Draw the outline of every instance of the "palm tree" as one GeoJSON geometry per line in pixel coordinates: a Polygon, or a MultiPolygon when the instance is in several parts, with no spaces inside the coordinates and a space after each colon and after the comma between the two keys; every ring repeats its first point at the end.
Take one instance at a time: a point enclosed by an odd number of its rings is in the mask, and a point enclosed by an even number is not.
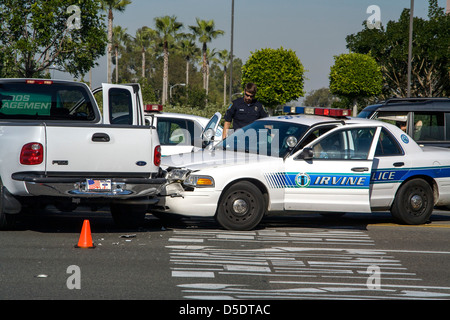
{"type": "Polygon", "coordinates": [[[126,33],[127,29],[120,26],[114,26],[113,30],[113,34],[112,43],[114,47],[115,51],[114,54],[115,58],[116,70],[116,81],[114,82],[118,83],[119,57],[119,48],[120,48],[122,44],[126,44],[129,39],[129,35],[126,33]]]}
{"type": "Polygon", "coordinates": [[[226,105],[226,96],[227,76],[227,67],[230,62],[230,53],[226,50],[222,50],[218,52],[218,63],[223,67],[224,75],[224,81],[223,102],[224,100],[223,105],[226,105]]]}
{"type": "Polygon", "coordinates": [[[167,16],[155,18],[155,26],[163,45],[164,59],[163,82],[162,100],[162,104],[166,103],[168,95],[168,66],[169,48],[169,44],[173,43],[174,40],[177,36],[177,31],[184,26],[181,22],[176,21],[177,17],[175,16],[167,16]]]}
{"type": "Polygon", "coordinates": [[[198,55],[199,55],[200,51],[198,47],[196,45],[193,38],[193,35],[189,34],[184,34],[182,39],[178,44],[177,48],[177,52],[185,59],[186,63],[186,88],[188,88],[189,84],[189,69],[190,63],[192,58],[198,55]]]}
{"type": "Polygon", "coordinates": [[[142,67],[141,76],[143,78],[145,78],[146,62],[146,54],[147,50],[151,45],[156,35],[156,31],[148,27],[144,26],[145,27],[139,28],[136,32],[135,43],[141,52],[142,60],[141,69],[142,67]]]}
{"type": "Polygon", "coordinates": [[[219,61],[216,57],[216,56],[218,53],[214,47],[211,51],[208,47],[206,55],[206,88],[205,86],[206,95],[208,95],[209,91],[209,85],[210,67],[210,61],[213,63],[219,63],[219,61]]]}
{"type": "Polygon", "coordinates": [[[100,0],[101,7],[104,11],[108,12],[108,38],[107,61],[107,83],[111,83],[112,78],[111,73],[111,66],[112,46],[113,40],[112,42],[113,32],[113,10],[117,11],[122,12],[124,11],[126,6],[132,2],[129,0],[100,0]]]}
{"type": "Polygon", "coordinates": [[[211,42],[212,40],[225,33],[223,30],[215,30],[215,24],[213,20],[202,20],[196,17],[197,26],[189,26],[193,33],[198,39],[202,43],[203,65],[202,63],[203,83],[203,88],[207,90],[207,43],[211,42]]]}

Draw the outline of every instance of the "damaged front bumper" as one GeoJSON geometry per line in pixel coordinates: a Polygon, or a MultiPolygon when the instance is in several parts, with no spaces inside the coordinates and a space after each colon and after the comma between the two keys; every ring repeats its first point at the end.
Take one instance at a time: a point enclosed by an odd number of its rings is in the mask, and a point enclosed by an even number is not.
{"type": "Polygon", "coordinates": [[[175,171],[168,169],[167,182],[163,187],[157,197],[158,203],[148,208],[153,212],[162,214],[166,213],[187,216],[212,217],[216,214],[217,205],[221,192],[214,187],[214,181],[211,176],[199,175],[194,171],[180,169],[175,169],[175,171]]]}

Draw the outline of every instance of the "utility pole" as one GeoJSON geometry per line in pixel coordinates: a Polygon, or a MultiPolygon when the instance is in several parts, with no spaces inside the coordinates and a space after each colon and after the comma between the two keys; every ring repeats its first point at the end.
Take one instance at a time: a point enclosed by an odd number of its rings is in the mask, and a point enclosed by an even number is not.
{"type": "Polygon", "coordinates": [[[231,35],[230,54],[230,72],[229,91],[229,98],[231,104],[232,98],[232,94],[233,74],[233,47],[234,27],[234,0],[232,0],[231,17],[231,35]]]}
{"type": "Polygon", "coordinates": [[[410,9],[410,15],[409,34],[408,55],[408,65],[407,86],[407,98],[411,97],[411,72],[412,66],[411,68],[412,52],[412,42],[413,26],[413,22],[414,0],[411,0],[410,9]]]}

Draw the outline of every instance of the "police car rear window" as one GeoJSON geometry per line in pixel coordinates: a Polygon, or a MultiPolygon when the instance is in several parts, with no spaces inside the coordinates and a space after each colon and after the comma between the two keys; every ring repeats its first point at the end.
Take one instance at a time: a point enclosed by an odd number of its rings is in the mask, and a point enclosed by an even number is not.
{"type": "Polygon", "coordinates": [[[0,119],[20,119],[43,120],[65,120],[88,121],[94,120],[95,114],[92,102],[86,90],[82,86],[67,84],[54,84],[51,80],[46,83],[41,82],[38,84],[24,82],[22,83],[17,82],[0,84],[0,119]]]}

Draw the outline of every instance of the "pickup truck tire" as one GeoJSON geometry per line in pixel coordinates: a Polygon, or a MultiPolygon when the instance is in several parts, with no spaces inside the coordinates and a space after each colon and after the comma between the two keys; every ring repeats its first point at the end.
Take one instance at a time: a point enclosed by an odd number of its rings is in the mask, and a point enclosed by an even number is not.
{"type": "Polygon", "coordinates": [[[251,183],[246,181],[242,181],[233,185],[223,193],[219,202],[216,218],[219,224],[226,229],[231,230],[237,230],[241,231],[254,229],[259,224],[265,213],[265,199],[258,187],[251,183]]]}
{"type": "Polygon", "coordinates": [[[3,198],[4,188],[0,178],[0,230],[5,230],[13,227],[15,223],[16,218],[16,214],[8,214],[4,212],[4,202],[3,198]]]}
{"type": "Polygon", "coordinates": [[[398,191],[391,209],[391,213],[395,220],[403,224],[412,225],[424,224],[428,221],[432,213],[434,206],[434,200],[432,188],[425,180],[418,178],[405,182],[398,191]]]}
{"type": "Polygon", "coordinates": [[[147,211],[147,204],[132,204],[118,203],[114,203],[110,205],[110,210],[115,224],[119,227],[129,228],[133,228],[141,226],[144,222],[147,211]]]}

